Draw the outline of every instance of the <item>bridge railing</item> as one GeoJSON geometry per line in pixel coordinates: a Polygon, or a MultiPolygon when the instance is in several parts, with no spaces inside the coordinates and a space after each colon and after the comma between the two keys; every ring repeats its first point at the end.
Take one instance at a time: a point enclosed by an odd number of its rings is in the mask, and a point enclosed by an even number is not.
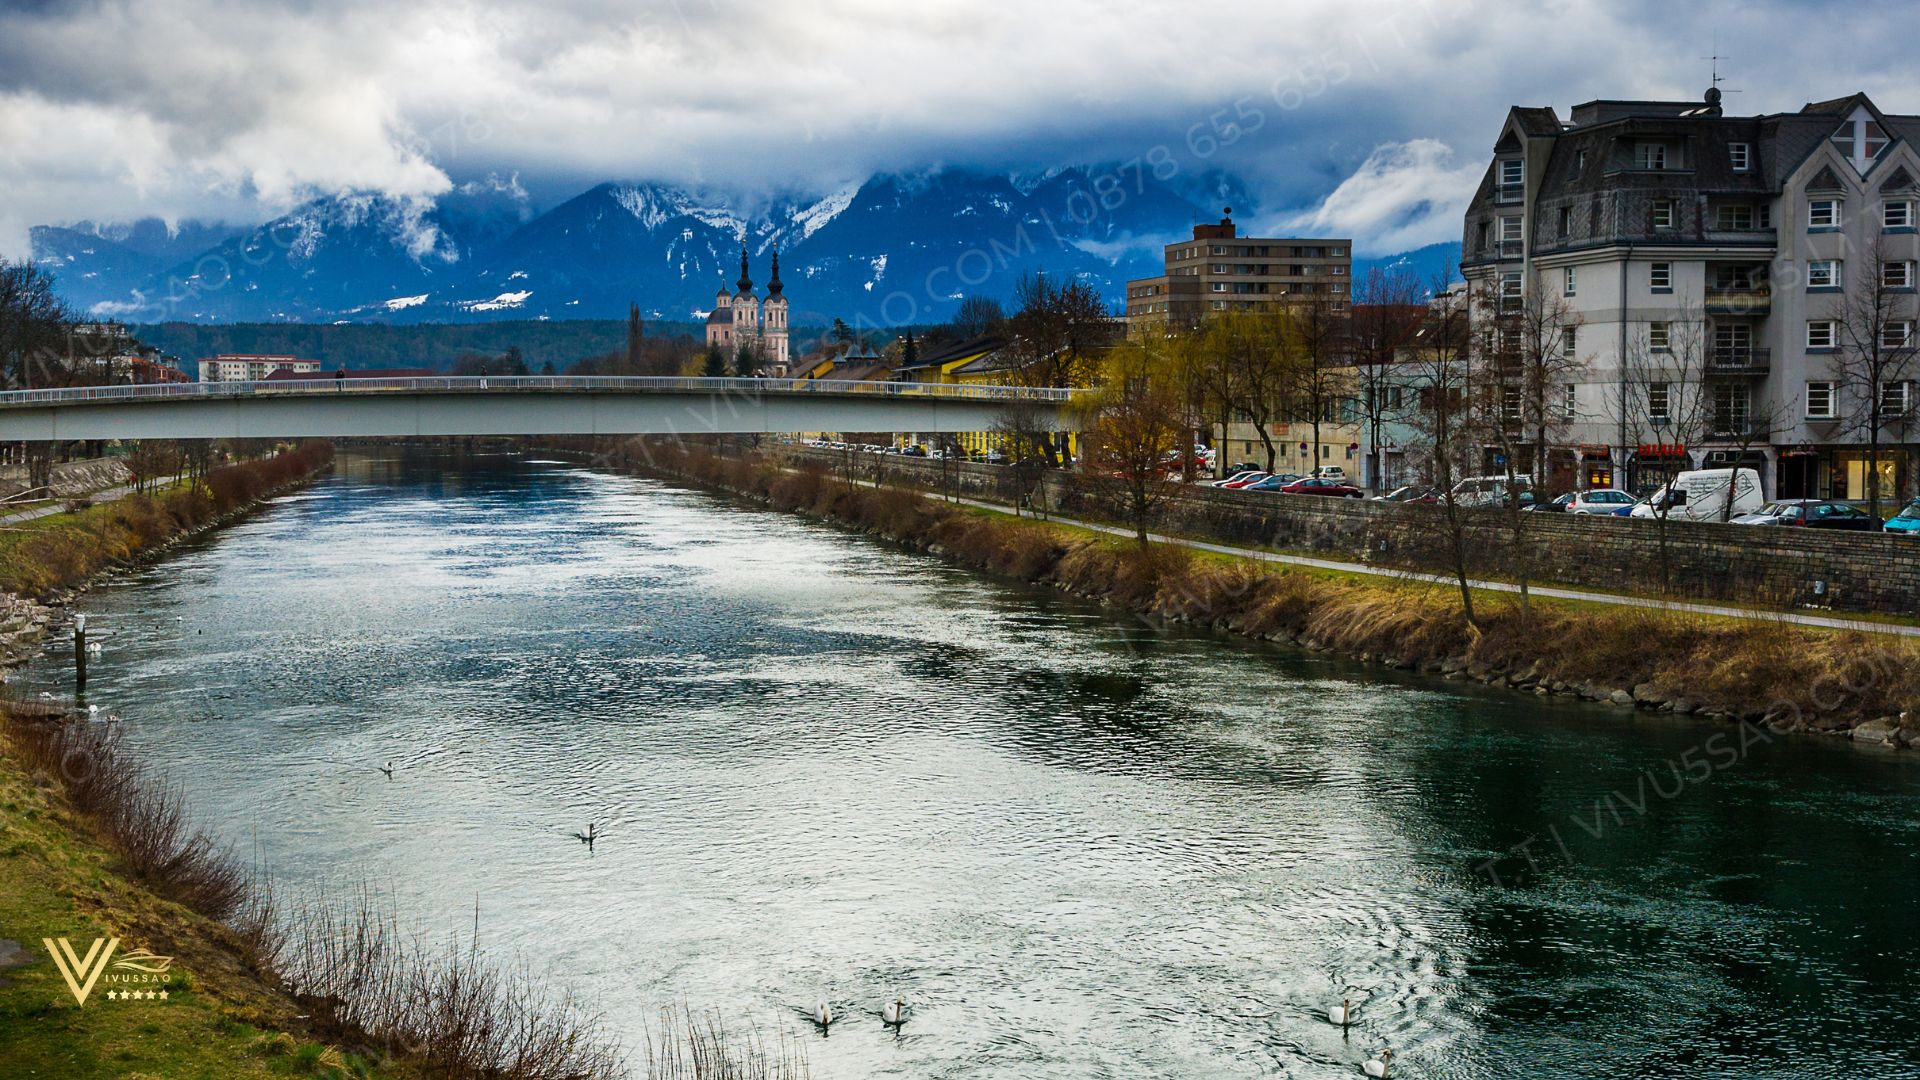
{"type": "Polygon", "coordinates": [[[572,392],[717,394],[740,397],[797,394],[1060,404],[1070,402],[1079,390],[962,384],[771,378],[717,378],[661,376],[450,376],[382,378],[329,378],[88,386],[0,391],[0,408],[69,404],[347,394],[572,392]]]}

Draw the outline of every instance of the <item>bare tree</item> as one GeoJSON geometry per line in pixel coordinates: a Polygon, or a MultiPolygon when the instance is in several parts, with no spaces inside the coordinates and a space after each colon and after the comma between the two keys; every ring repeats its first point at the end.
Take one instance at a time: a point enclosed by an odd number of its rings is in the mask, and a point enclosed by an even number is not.
{"type": "Polygon", "coordinates": [[[1678,498],[1671,489],[1673,481],[1687,462],[1682,453],[1712,435],[1715,417],[1709,375],[1705,325],[1701,319],[1689,318],[1682,321],[1650,324],[1637,330],[1629,342],[1609,407],[1629,442],[1661,451],[1642,462],[1635,458],[1637,485],[1666,494],[1652,502],[1661,593],[1672,590],[1672,566],[1667,523],[1678,498]]]}
{"type": "Polygon", "coordinates": [[[1278,306],[1269,318],[1275,320],[1275,330],[1287,360],[1283,372],[1286,399],[1292,418],[1305,420],[1311,427],[1313,448],[1307,475],[1316,474],[1322,458],[1322,425],[1333,420],[1340,403],[1350,396],[1348,317],[1325,300],[1309,299],[1298,304],[1278,306]]]}
{"type": "MultiPolygon", "coordinates": [[[[1021,307],[1006,324],[1012,340],[1007,347],[1013,361],[1012,377],[1018,384],[1033,387],[1061,388],[1091,385],[1098,357],[1116,338],[1117,324],[1097,291],[1077,279],[1058,284],[1043,275],[1022,276],[1016,288],[1021,307]]],[[[1065,455],[1064,440],[1052,436],[1044,443],[1049,462],[1058,464],[1065,455]]]]}
{"type": "Polygon", "coordinates": [[[1448,560],[1461,597],[1464,617],[1471,626],[1478,626],[1469,574],[1466,519],[1453,491],[1460,477],[1460,465],[1471,452],[1469,309],[1464,298],[1456,299],[1450,291],[1451,274],[1441,274],[1432,290],[1435,298],[1408,351],[1406,363],[1416,387],[1415,406],[1408,417],[1427,456],[1426,472],[1438,495],[1447,538],[1448,560]]]}
{"type": "Polygon", "coordinates": [[[962,340],[998,332],[1004,328],[1007,318],[999,301],[986,296],[969,296],[962,300],[950,324],[955,339],[962,340]]]}
{"type": "Polygon", "coordinates": [[[1002,471],[1008,489],[1005,493],[1017,513],[1033,505],[1033,496],[1043,491],[1043,480],[1048,470],[1047,447],[1053,436],[1054,427],[1049,421],[1050,414],[1033,402],[1009,401],[998,412],[992,428],[1007,459],[1006,468],[1002,471]]]}
{"type": "Polygon", "coordinates": [[[1204,323],[1198,348],[1208,355],[1204,362],[1209,393],[1219,395],[1224,443],[1228,424],[1235,419],[1250,425],[1263,447],[1267,472],[1277,468],[1277,449],[1272,436],[1274,424],[1286,414],[1293,356],[1287,338],[1284,316],[1228,311],[1204,323]]]}
{"type": "Polygon", "coordinates": [[[1353,387],[1371,455],[1367,484],[1377,493],[1387,490],[1386,461],[1380,451],[1385,426],[1406,416],[1407,373],[1398,366],[1400,351],[1412,341],[1427,317],[1420,282],[1408,271],[1388,272],[1378,267],[1371,269],[1361,285],[1352,310],[1352,359],[1354,366],[1353,387]]]}
{"type": "Polygon", "coordinates": [[[13,388],[70,385],[72,374],[63,360],[68,352],[68,313],[54,291],[54,275],[29,261],[14,262],[0,259],[0,379],[13,388]]]}
{"type": "Polygon", "coordinates": [[[1879,522],[1881,505],[1880,450],[1890,429],[1904,434],[1914,410],[1914,386],[1917,348],[1915,304],[1912,292],[1914,264],[1890,259],[1883,239],[1877,237],[1860,271],[1855,272],[1832,311],[1835,335],[1834,370],[1840,383],[1842,415],[1847,428],[1865,441],[1869,453],[1866,477],[1869,512],[1879,522]]]}
{"type": "Polygon", "coordinates": [[[1185,429],[1186,408],[1178,374],[1162,344],[1155,342],[1129,342],[1115,348],[1109,356],[1103,378],[1093,396],[1084,424],[1088,434],[1082,464],[1085,479],[1090,485],[1117,493],[1124,515],[1141,546],[1148,544],[1148,527],[1173,487],[1165,475],[1167,456],[1176,449],[1185,429]]]}

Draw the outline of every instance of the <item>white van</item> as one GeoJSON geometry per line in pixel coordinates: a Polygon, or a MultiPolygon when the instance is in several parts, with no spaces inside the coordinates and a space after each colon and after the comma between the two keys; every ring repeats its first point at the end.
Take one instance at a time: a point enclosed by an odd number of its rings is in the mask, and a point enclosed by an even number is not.
{"type": "Polygon", "coordinates": [[[1645,519],[1658,517],[1660,506],[1666,505],[1665,515],[1668,519],[1718,521],[1760,510],[1765,501],[1757,471],[1751,468],[1684,471],[1632,510],[1631,517],[1645,519]],[[1730,489],[1733,507],[1727,509],[1730,489]]]}
{"type": "MultiPolygon", "coordinates": [[[[1456,505],[1468,507],[1497,507],[1506,505],[1510,481],[1506,475],[1468,477],[1458,482],[1452,490],[1452,499],[1456,505]]],[[[1530,502],[1525,496],[1530,496],[1533,488],[1531,475],[1522,473],[1512,477],[1513,490],[1521,496],[1523,504],[1530,502]]]]}

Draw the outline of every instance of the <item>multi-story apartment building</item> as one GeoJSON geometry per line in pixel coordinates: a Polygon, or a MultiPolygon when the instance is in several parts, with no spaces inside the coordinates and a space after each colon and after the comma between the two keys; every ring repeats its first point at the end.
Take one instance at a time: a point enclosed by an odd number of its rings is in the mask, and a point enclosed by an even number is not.
{"type": "Polygon", "coordinates": [[[203,382],[260,381],[277,372],[292,372],[317,377],[321,366],[319,361],[280,355],[236,354],[222,354],[198,360],[199,381],[203,382]]]}
{"type": "Polygon", "coordinates": [[[1127,282],[1127,320],[1129,332],[1195,324],[1211,313],[1233,310],[1254,310],[1302,300],[1322,300],[1344,307],[1351,297],[1351,241],[1346,239],[1253,238],[1239,236],[1229,208],[1220,223],[1195,225],[1191,240],[1165,245],[1164,275],[1127,282]]]}
{"type": "MultiPolygon", "coordinates": [[[[1465,215],[1463,265],[1481,322],[1549,304],[1558,312],[1566,354],[1579,362],[1553,392],[1567,425],[1563,444],[1582,459],[1581,482],[1641,486],[1657,458],[1705,468],[1744,461],[1760,469],[1766,489],[1776,497],[1864,498],[1870,474],[1888,495],[1913,440],[1913,385],[1898,378],[1882,389],[1883,443],[1897,447],[1871,467],[1864,446],[1861,389],[1847,385],[1842,304],[1861,274],[1882,276],[1888,304],[1912,312],[1916,278],[1920,117],[1884,114],[1863,94],[1807,105],[1797,112],[1744,117],[1724,116],[1717,88],[1701,102],[1594,101],[1575,107],[1564,122],[1551,108],[1513,107],[1501,129],[1490,166],[1465,215]],[[1698,342],[1703,423],[1689,446],[1635,427],[1626,414],[1659,415],[1661,386],[1631,379],[1637,357],[1678,348],[1681,341],[1698,342]]],[[[1915,314],[1891,318],[1885,330],[1892,348],[1910,341],[1915,314]]]]}

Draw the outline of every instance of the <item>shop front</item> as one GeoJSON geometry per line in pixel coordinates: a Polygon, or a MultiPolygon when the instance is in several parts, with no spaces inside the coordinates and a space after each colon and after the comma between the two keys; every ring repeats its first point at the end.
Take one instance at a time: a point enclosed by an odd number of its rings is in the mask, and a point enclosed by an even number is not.
{"type": "Polygon", "coordinates": [[[1629,470],[1629,493],[1644,497],[1652,494],[1672,476],[1691,467],[1684,444],[1640,444],[1636,449],[1629,470]]]}

